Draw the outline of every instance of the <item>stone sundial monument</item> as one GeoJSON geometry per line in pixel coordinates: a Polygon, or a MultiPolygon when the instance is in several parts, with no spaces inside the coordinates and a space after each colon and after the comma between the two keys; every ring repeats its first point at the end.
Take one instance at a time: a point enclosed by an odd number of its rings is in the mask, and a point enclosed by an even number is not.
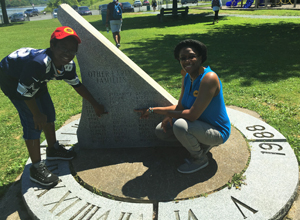
{"type": "Polygon", "coordinates": [[[80,45],[77,57],[81,71],[82,81],[98,102],[104,105],[109,114],[103,115],[100,119],[94,114],[94,110],[90,104],[84,99],[80,124],[77,133],[80,147],[92,149],[103,148],[138,147],[145,147],[167,145],[155,137],[153,130],[156,126],[163,118],[163,116],[155,115],[149,120],[139,120],[139,114],[132,110],[139,108],[147,108],[150,106],[164,106],[177,103],[175,99],[150,77],[139,67],[117,48],[105,37],[101,34],[81,17],[77,16],[81,20],[74,22],[75,11],[71,11],[70,15],[64,14],[59,18],[63,26],[71,26],[82,39],[82,44],[80,45]]]}
{"type": "MultiPolygon", "coordinates": [[[[89,90],[106,108],[109,114],[97,119],[90,104],[84,101],[81,118],[63,127],[56,132],[58,140],[67,145],[78,144],[80,149],[78,156],[71,163],[80,178],[96,190],[100,190],[104,194],[97,194],[82,187],[71,174],[69,163],[65,161],[47,161],[47,166],[60,177],[61,181],[56,187],[50,189],[42,188],[29,180],[30,158],[25,168],[22,178],[22,191],[24,200],[33,219],[59,219],[142,220],[241,220],[246,218],[253,220],[280,219],[286,214],[295,198],[298,184],[298,164],[293,151],[284,136],[262,120],[232,108],[227,108],[233,130],[231,137],[225,144],[212,149],[209,155],[210,164],[207,168],[190,175],[183,175],[176,172],[175,165],[185,156],[181,147],[170,146],[154,137],[154,127],[162,118],[157,115],[148,120],[139,120],[139,115],[132,110],[137,108],[175,104],[176,100],[162,88],[82,17],[69,6],[63,3],[58,10],[58,18],[63,26],[69,26],[74,29],[82,40],[77,57],[81,71],[82,80],[89,90]],[[245,168],[246,184],[240,190],[224,187],[234,173],[240,173],[245,168]]],[[[46,153],[43,147],[40,152],[46,153]]]]}

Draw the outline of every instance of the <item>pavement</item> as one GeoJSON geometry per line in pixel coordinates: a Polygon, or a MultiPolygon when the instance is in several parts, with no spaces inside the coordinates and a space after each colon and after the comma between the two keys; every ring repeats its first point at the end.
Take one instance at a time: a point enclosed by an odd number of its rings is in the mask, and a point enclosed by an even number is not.
{"type": "MultiPolygon", "coordinates": [[[[116,149],[104,149],[98,150],[80,151],[77,158],[72,160],[72,164],[73,170],[85,184],[91,188],[97,189],[123,201],[135,202],[177,200],[189,198],[202,194],[208,194],[220,187],[224,186],[233,174],[241,171],[246,165],[249,155],[249,153],[246,142],[241,134],[238,130],[233,129],[229,140],[224,144],[212,149],[208,155],[210,160],[210,164],[204,172],[198,172],[184,177],[175,170],[187,153],[183,148],[170,148],[116,149]],[[230,157],[223,156],[229,152],[238,152],[234,155],[230,157]],[[231,158],[228,161],[223,158],[231,158]],[[169,186],[176,181],[176,184],[169,186]]],[[[27,210],[22,198],[20,175],[15,182],[9,189],[5,196],[0,199],[0,219],[16,220],[23,219],[31,219],[27,212],[27,210]]],[[[283,220],[296,220],[300,219],[300,199],[297,197],[290,210],[283,220]]],[[[257,118],[261,118],[257,113],[246,109],[230,106],[231,108],[241,111],[257,118]]],[[[64,126],[81,117],[76,115],[66,122],[64,126]]],[[[300,194],[300,186],[297,193],[300,194]]]]}

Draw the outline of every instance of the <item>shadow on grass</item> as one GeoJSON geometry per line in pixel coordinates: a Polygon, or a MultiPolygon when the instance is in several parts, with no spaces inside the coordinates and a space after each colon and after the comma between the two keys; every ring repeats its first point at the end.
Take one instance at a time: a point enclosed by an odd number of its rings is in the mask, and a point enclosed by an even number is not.
{"type": "Polygon", "coordinates": [[[0,29],[2,27],[11,26],[22,25],[26,23],[22,22],[12,22],[14,23],[4,24],[0,24],[0,29]]]}
{"type": "MultiPolygon", "coordinates": [[[[258,19],[241,19],[241,24],[223,24],[221,22],[229,18],[222,16],[218,24],[203,29],[199,29],[199,33],[188,35],[179,33],[175,35],[166,33],[162,34],[152,35],[148,39],[144,39],[143,44],[139,42],[131,42],[130,49],[121,50],[126,54],[130,54],[130,58],[157,81],[168,81],[172,83],[172,79],[178,78],[180,71],[180,65],[173,57],[173,49],[179,41],[189,38],[200,40],[206,44],[208,48],[208,58],[204,65],[210,65],[215,70],[225,83],[238,78],[241,86],[251,86],[254,81],[258,81],[266,83],[275,82],[293,77],[299,77],[299,71],[300,65],[298,60],[300,49],[299,41],[300,31],[294,23],[284,21],[276,23],[272,22],[259,24],[258,19]]],[[[163,28],[177,26],[184,28],[191,28],[191,24],[211,25],[212,17],[198,16],[190,16],[185,20],[180,19],[175,21],[170,17],[163,23],[158,22],[157,16],[145,16],[130,18],[126,18],[123,27],[123,31],[134,29],[153,28],[163,28]]],[[[101,22],[91,23],[99,30],[105,29],[101,22]]]]}
{"type": "MultiPolygon", "coordinates": [[[[135,29],[143,29],[155,27],[162,28],[176,26],[191,24],[193,24],[213,21],[213,17],[204,17],[212,13],[203,13],[194,15],[193,14],[189,15],[186,19],[182,19],[182,17],[178,15],[178,19],[174,19],[171,15],[166,15],[164,18],[164,22],[160,22],[157,17],[156,15],[144,16],[128,17],[123,19],[122,31],[130,30],[135,29]]],[[[101,22],[103,21],[102,20],[95,22],[91,22],[91,23],[96,29],[100,30],[105,31],[106,29],[105,25],[101,22]]]]}

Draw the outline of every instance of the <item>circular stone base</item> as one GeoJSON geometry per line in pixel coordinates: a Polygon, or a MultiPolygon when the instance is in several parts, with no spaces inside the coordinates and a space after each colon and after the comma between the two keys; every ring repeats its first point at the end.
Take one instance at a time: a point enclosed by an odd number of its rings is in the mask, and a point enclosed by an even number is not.
{"type": "Polygon", "coordinates": [[[74,170],[83,182],[96,189],[115,197],[129,201],[135,200],[140,201],[166,201],[188,199],[210,193],[224,186],[231,178],[236,173],[240,173],[246,166],[250,155],[246,141],[239,131],[232,127],[232,132],[230,137],[226,143],[213,148],[208,154],[209,160],[209,165],[205,168],[192,174],[180,174],[176,168],[184,162],[184,158],[188,157],[188,153],[183,147],[169,148],[162,147],[160,148],[135,148],[84,150],[80,150],[76,158],[72,160],[74,170]]]}

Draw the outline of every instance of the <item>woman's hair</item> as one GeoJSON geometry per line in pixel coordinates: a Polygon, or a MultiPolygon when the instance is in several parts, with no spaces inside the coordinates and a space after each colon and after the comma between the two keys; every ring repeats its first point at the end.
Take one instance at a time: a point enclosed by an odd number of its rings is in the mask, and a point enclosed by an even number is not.
{"type": "Polygon", "coordinates": [[[194,49],[197,54],[197,55],[202,57],[202,63],[204,63],[206,61],[207,57],[207,49],[206,45],[199,41],[191,39],[187,39],[182,41],[178,44],[177,45],[174,50],[174,56],[179,62],[179,54],[182,48],[189,47],[194,49]]]}

